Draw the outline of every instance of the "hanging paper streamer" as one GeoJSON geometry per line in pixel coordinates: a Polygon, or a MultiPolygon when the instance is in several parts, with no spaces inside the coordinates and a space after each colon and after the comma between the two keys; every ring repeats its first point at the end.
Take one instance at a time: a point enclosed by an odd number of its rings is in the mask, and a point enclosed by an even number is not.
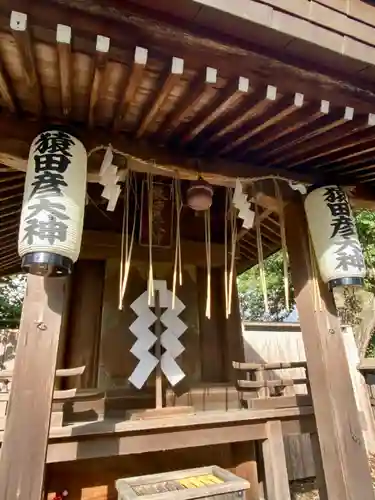
{"type": "Polygon", "coordinates": [[[161,315],[160,320],[166,329],[161,335],[160,340],[161,344],[165,350],[160,359],[160,360],[149,351],[157,341],[157,336],[149,329],[158,318],[150,308],[155,307],[155,299],[153,296],[150,305],[148,301],[149,294],[147,290],[139,296],[130,306],[137,315],[137,319],[130,325],[129,329],[135,335],[137,339],[131,350],[132,354],[140,361],[129,378],[129,380],[136,388],[141,389],[148,379],[152,372],[160,361],[162,371],[172,386],[176,385],[180,381],[184,378],[185,374],[179,366],[176,359],[185,349],[179,339],[186,330],[187,326],[182,321],[179,316],[186,307],[177,296],[175,302],[175,308],[172,310],[172,292],[167,289],[166,281],[160,280],[155,280],[153,284],[153,289],[159,291],[160,307],[166,311],[161,315]]]}
{"type": "Polygon", "coordinates": [[[175,251],[174,270],[173,274],[172,307],[173,310],[175,307],[177,276],[178,278],[179,286],[182,286],[182,270],[181,247],[181,242],[180,223],[181,213],[183,205],[182,203],[181,188],[180,179],[173,179],[173,196],[175,204],[176,210],[176,238],[175,251]]]}
{"type": "Polygon", "coordinates": [[[225,237],[225,269],[224,273],[225,289],[226,319],[231,314],[232,306],[233,285],[235,269],[235,262],[237,239],[237,221],[236,208],[234,204],[234,196],[231,190],[227,188],[226,192],[225,213],[225,221],[224,225],[225,237]],[[230,222],[231,241],[230,248],[231,246],[230,253],[231,257],[229,267],[228,264],[228,217],[230,222]]]}
{"type": "Polygon", "coordinates": [[[121,177],[118,174],[118,168],[112,164],[113,158],[113,151],[111,145],[109,145],[106,150],[99,173],[99,183],[103,186],[102,197],[108,200],[107,211],[114,211],[121,192],[121,187],[118,183],[121,177]]]}
{"type": "Polygon", "coordinates": [[[210,208],[204,212],[205,230],[205,239],[206,253],[207,275],[207,288],[206,305],[206,309],[205,314],[208,319],[212,318],[211,317],[211,231],[210,212],[210,208]]]}
{"type": "Polygon", "coordinates": [[[239,210],[238,218],[243,219],[243,228],[247,229],[251,229],[254,223],[255,213],[250,208],[250,203],[247,199],[247,195],[243,191],[242,185],[240,180],[236,178],[236,183],[234,192],[233,197],[233,204],[235,208],[239,210]]]}
{"type": "Polygon", "coordinates": [[[282,248],[283,260],[284,287],[285,299],[285,306],[288,311],[290,308],[289,285],[288,262],[288,258],[286,238],[285,221],[284,206],[281,192],[280,187],[276,179],[274,179],[274,183],[275,193],[278,205],[279,210],[280,230],[282,248]]]}

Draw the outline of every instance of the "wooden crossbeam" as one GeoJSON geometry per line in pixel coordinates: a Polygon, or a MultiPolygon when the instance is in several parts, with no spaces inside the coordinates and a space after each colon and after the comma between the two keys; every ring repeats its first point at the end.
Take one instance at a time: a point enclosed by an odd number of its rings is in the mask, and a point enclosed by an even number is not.
{"type": "Polygon", "coordinates": [[[259,363],[251,363],[233,362],[232,366],[235,370],[246,371],[256,371],[285,369],[298,368],[306,368],[308,364],[304,361],[296,361],[294,362],[277,362],[261,364],[259,363]]]}
{"type": "Polygon", "coordinates": [[[299,385],[308,384],[308,378],[289,378],[287,379],[282,379],[268,380],[258,381],[238,380],[237,385],[241,390],[245,389],[250,390],[256,390],[265,387],[269,388],[286,387],[291,387],[295,385],[299,385]]]}
{"type": "Polygon", "coordinates": [[[17,109],[15,100],[14,96],[14,92],[10,82],[9,77],[3,65],[2,61],[0,61],[0,94],[2,99],[6,105],[9,111],[15,113],[17,109]]]}

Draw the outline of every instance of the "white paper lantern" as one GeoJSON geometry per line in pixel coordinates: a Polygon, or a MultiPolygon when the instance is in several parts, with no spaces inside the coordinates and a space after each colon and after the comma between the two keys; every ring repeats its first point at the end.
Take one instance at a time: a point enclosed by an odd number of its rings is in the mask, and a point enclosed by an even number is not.
{"type": "Polygon", "coordinates": [[[332,287],[339,286],[361,286],[366,272],[362,249],[358,239],[357,231],[351,208],[345,192],[335,185],[329,185],[312,190],[305,199],[305,209],[313,246],[322,279],[332,287]]]}
{"type": "Polygon", "coordinates": [[[73,264],[78,258],[81,245],[86,193],[87,163],[87,153],[82,143],[76,138],[62,129],[56,127],[46,130],[35,138],[31,146],[26,177],[19,233],[18,250],[21,257],[24,270],[33,274],[48,275],[64,275],[71,272],[73,264]]]}

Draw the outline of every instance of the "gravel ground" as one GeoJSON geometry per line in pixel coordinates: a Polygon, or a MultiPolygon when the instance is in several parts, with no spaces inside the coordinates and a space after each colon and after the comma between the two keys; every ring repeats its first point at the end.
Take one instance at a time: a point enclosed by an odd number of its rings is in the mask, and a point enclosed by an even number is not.
{"type": "MultiPolygon", "coordinates": [[[[295,481],[291,483],[291,492],[292,500],[315,500],[319,499],[319,494],[315,486],[315,480],[311,479],[303,481],[295,481]]],[[[371,455],[369,459],[370,468],[373,481],[373,485],[375,490],[375,455],[371,455]]]]}

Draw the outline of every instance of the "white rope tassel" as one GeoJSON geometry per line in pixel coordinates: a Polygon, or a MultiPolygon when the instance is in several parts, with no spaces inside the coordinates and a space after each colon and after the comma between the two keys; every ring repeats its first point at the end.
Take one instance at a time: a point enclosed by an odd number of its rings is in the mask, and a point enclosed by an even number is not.
{"type": "Polygon", "coordinates": [[[290,308],[289,284],[288,263],[288,258],[286,237],[285,220],[284,206],[283,202],[282,195],[278,182],[274,178],[274,184],[276,197],[279,209],[280,231],[283,259],[284,288],[285,300],[285,306],[288,311],[290,308]]]}
{"type": "MultiPolygon", "coordinates": [[[[127,245],[125,243],[125,236],[126,220],[128,212],[128,182],[129,172],[127,172],[126,177],[125,191],[124,195],[123,208],[122,227],[121,232],[121,243],[120,266],[119,291],[119,310],[122,310],[123,306],[122,299],[122,293],[124,270],[124,260],[126,260],[127,245]]],[[[127,235],[127,229],[126,231],[126,237],[127,235]]]]}
{"type": "Polygon", "coordinates": [[[150,308],[154,297],[154,289],[153,266],[153,256],[152,252],[153,242],[153,177],[152,173],[147,175],[148,197],[148,216],[149,250],[149,263],[148,286],[148,304],[150,308]]]}
{"type": "Polygon", "coordinates": [[[123,269],[121,291],[119,308],[122,310],[123,308],[123,302],[126,290],[130,270],[133,247],[135,236],[136,219],[137,203],[136,195],[136,191],[134,188],[134,197],[133,220],[132,231],[130,240],[129,244],[129,224],[130,202],[130,188],[132,177],[130,172],[129,172],[126,179],[126,206],[124,201],[124,213],[123,226],[125,221],[125,228],[122,229],[125,230],[125,264],[123,269]]]}
{"type": "Polygon", "coordinates": [[[182,286],[182,271],[181,248],[180,221],[181,213],[183,204],[182,203],[181,191],[179,179],[174,179],[173,188],[174,195],[174,199],[176,206],[176,239],[175,252],[174,267],[173,278],[172,301],[172,309],[175,309],[176,295],[177,275],[179,279],[179,285],[182,286]]]}
{"type": "Polygon", "coordinates": [[[212,318],[211,317],[211,232],[210,213],[210,209],[204,212],[205,226],[205,240],[206,252],[207,274],[207,287],[206,308],[205,314],[208,319],[212,318]]]}
{"type": "MultiPolygon", "coordinates": [[[[260,277],[261,285],[264,301],[265,314],[269,314],[269,310],[267,288],[266,279],[265,275],[264,262],[263,250],[261,232],[259,211],[259,207],[255,201],[255,213],[256,235],[258,255],[258,262],[260,273],[260,277]]],[[[255,189],[253,189],[254,195],[254,201],[255,199],[255,189]]]]}
{"type": "Polygon", "coordinates": [[[235,261],[237,238],[237,227],[236,218],[237,220],[236,212],[233,205],[231,197],[230,213],[231,217],[231,257],[229,278],[228,291],[228,303],[227,318],[230,316],[232,309],[233,285],[235,268],[235,261]]]}
{"type": "Polygon", "coordinates": [[[229,285],[228,278],[228,233],[229,199],[229,190],[227,187],[226,191],[225,204],[225,209],[224,232],[224,250],[225,254],[224,257],[225,261],[224,278],[225,302],[226,314],[226,319],[228,319],[228,289],[229,285]]]}

